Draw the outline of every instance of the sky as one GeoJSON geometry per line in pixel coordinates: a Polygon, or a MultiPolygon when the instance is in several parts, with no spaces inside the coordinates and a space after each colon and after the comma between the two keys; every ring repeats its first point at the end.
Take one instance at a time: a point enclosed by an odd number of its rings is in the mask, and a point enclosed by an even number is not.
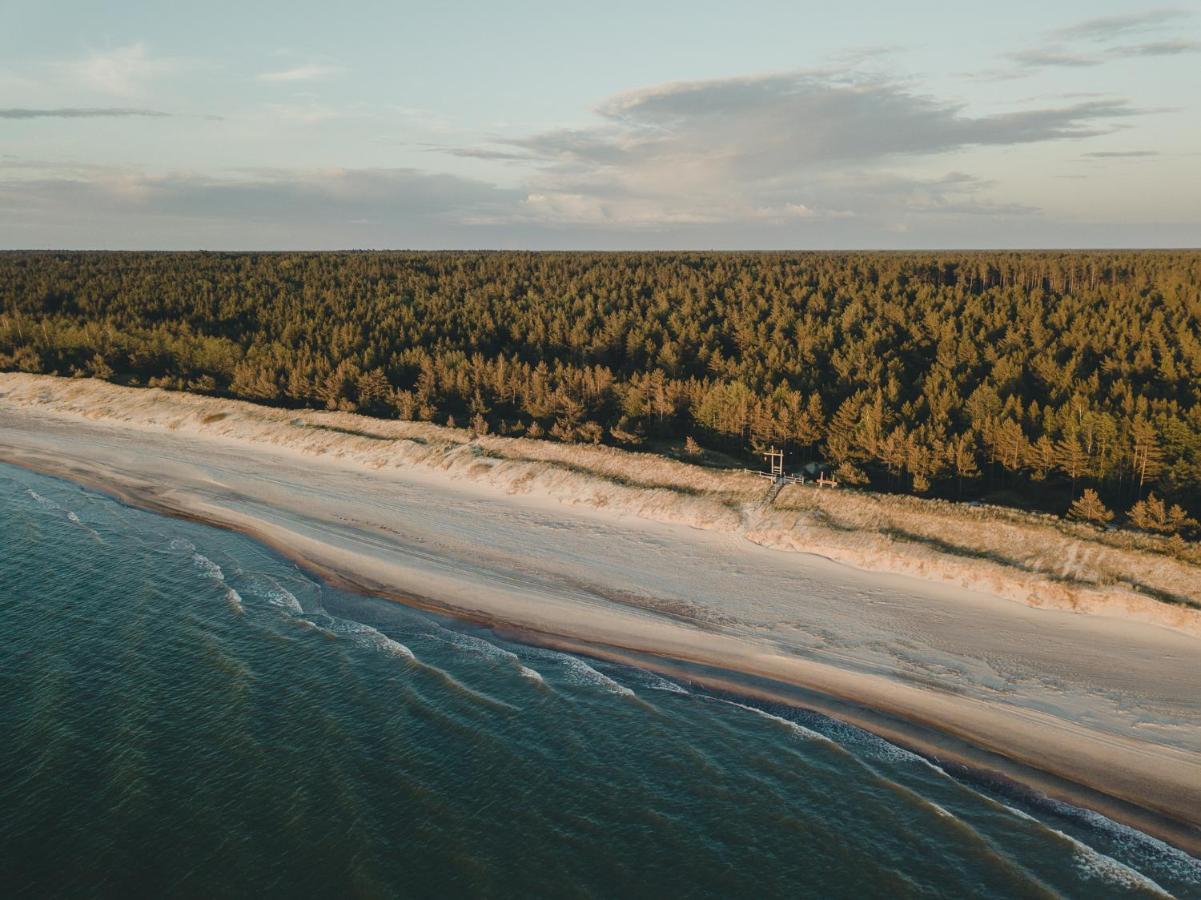
{"type": "Polygon", "coordinates": [[[853,248],[1201,247],[1201,0],[1170,5],[1106,1],[908,2],[626,2],[365,2],[0,0],[0,248],[217,249],[484,248],[527,249],[849,249],[853,248]]]}

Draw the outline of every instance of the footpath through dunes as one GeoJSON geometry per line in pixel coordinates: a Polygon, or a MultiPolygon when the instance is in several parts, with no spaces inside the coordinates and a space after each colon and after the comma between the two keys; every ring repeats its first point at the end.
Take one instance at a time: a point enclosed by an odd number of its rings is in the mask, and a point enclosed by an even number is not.
{"type": "Polygon", "coordinates": [[[869,725],[907,743],[970,762],[973,747],[1050,774],[1039,786],[1063,798],[1085,802],[1197,852],[1201,850],[1201,668],[1195,602],[1196,568],[1145,547],[1096,542],[1036,519],[971,522],[936,504],[915,513],[907,531],[939,538],[905,541],[886,532],[900,512],[853,493],[783,493],[772,509],[757,509],[765,484],[751,475],[700,470],[670,461],[612,450],[487,438],[418,423],[384,422],[343,414],[286,411],[209,398],[26,375],[0,375],[0,458],[102,487],[135,503],[251,533],[335,582],[519,631],[534,640],[661,660],[664,666],[701,666],[768,680],[740,691],[792,685],[837,705],[841,716],[880,714],[869,725]],[[1153,600],[1140,585],[1182,600],[1174,605],[1153,600]],[[840,564],[831,557],[886,570],[869,571],[840,564]],[[934,732],[957,738],[931,745],[934,732]],[[1105,794],[1081,796],[1073,784],[1105,794]]]}

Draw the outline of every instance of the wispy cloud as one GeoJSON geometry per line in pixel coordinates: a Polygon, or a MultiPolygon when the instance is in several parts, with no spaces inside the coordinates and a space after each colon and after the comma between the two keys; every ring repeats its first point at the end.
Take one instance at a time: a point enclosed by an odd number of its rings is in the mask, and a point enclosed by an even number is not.
{"type": "Polygon", "coordinates": [[[1131,45],[1125,45],[1114,47],[1108,50],[1109,55],[1120,57],[1155,56],[1170,56],[1201,51],[1201,42],[1193,40],[1164,40],[1131,45]]]}
{"type": "Polygon", "coordinates": [[[1087,67],[1099,65],[1104,61],[1095,56],[1091,56],[1078,53],[1058,47],[1040,47],[1021,50],[1006,54],[1007,58],[1022,67],[1040,68],[1045,67],[1087,67]]]}
{"type": "Polygon", "coordinates": [[[135,43],[112,50],[93,54],[81,60],[66,64],[66,68],[83,87],[96,92],[120,96],[133,97],[145,93],[148,83],[170,70],[174,66],[170,61],[152,57],[142,43],[135,43]]]}
{"type": "Polygon", "coordinates": [[[450,222],[496,210],[499,205],[515,203],[519,195],[476,180],[403,168],[384,169],[256,170],[234,177],[185,172],[156,175],[134,170],[118,170],[89,166],[47,167],[39,178],[18,177],[0,181],[0,210],[16,207],[49,211],[82,207],[112,215],[138,214],[150,217],[184,217],[264,223],[285,223],[295,220],[330,218],[342,222],[364,220],[398,223],[435,220],[450,222]]]}
{"type": "Polygon", "coordinates": [[[151,118],[165,118],[172,117],[171,113],[149,109],[114,107],[66,107],[62,108],[0,108],[0,119],[18,119],[60,118],[67,119],[110,118],[138,117],[151,118]]]}
{"type": "Polygon", "coordinates": [[[271,83],[289,83],[319,80],[333,76],[343,71],[343,67],[323,64],[306,64],[285,69],[261,73],[256,77],[259,81],[271,83]]]}
{"type": "Polygon", "coordinates": [[[1098,159],[1123,159],[1146,158],[1156,157],[1160,156],[1159,151],[1141,150],[1134,150],[1130,151],[1098,151],[1086,153],[1082,155],[1087,158],[1098,159]]]}
{"type": "Polygon", "coordinates": [[[1191,12],[1181,8],[1171,7],[1153,9],[1138,13],[1095,17],[1053,30],[1049,33],[1053,38],[1065,40],[1082,40],[1106,41],[1155,28],[1192,16],[1191,12]]]}
{"type": "Polygon", "coordinates": [[[1134,36],[1148,36],[1193,15],[1186,9],[1162,8],[1134,14],[1098,17],[1046,32],[1042,44],[1004,54],[1014,67],[981,73],[977,77],[1000,79],[1022,77],[1032,71],[1044,68],[1073,68],[1097,66],[1113,60],[1146,57],[1173,56],[1201,51],[1201,42],[1189,39],[1169,38],[1128,43],[1134,36]]]}
{"type": "Polygon", "coordinates": [[[538,158],[525,151],[515,150],[505,150],[482,147],[458,147],[438,145],[426,145],[424,148],[426,152],[437,152],[461,158],[508,162],[523,162],[527,163],[537,161],[538,158]]]}

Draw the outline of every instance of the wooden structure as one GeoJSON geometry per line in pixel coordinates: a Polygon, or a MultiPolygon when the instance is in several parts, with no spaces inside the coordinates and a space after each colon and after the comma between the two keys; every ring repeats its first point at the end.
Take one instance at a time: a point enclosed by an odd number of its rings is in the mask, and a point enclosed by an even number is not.
{"type": "Polygon", "coordinates": [[[793,475],[785,474],[783,461],[784,451],[772,446],[770,450],[764,452],[763,455],[769,466],[769,471],[756,473],[761,477],[768,478],[775,484],[781,485],[789,483],[805,484],[805,479],[803,475],[793,475]]]}
{"type": "Polygon", "coordinates": [[[769,464],[771,477],[783,475],[783,450],[779,450],[773,445],[770,450],[764,452],[763,455],[769,464]]]}

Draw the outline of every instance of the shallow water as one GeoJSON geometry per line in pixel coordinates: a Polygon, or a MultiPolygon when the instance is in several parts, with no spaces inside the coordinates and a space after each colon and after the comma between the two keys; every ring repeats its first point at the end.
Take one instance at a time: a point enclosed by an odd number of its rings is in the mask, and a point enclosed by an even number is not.
{"type": "Polygon", "coordinates": [[[848,725],[812,713],[716,695],[650,673],[505,641],[484,630],[327,587],[244,536],[145,513],[65,482],[0,465],[0,725],[0,880],[7,895],[136,896],[797,896],[1201,896],[1201,862],[1138,832],[1054,801],[998,794],[848,725]]]}

